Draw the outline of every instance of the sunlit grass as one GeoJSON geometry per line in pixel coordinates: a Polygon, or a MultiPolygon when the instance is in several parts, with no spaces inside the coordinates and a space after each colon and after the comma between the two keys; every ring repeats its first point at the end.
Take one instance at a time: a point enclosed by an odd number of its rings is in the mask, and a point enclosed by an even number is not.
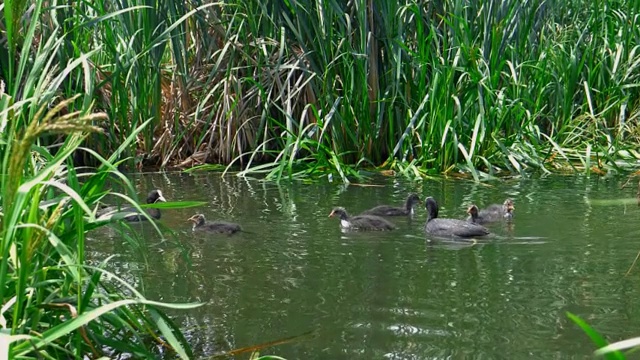
{"type": "MultiPolygon", "coordinates": [[[[38,1],[3,1],[0,38],[0,143],[2,163],[0,226],[0,294],[3,355],[46,358],[99,356],[106,350],[153,358],[157,347],[168,347],[184,358],[191,355],[185,340],[158,308],[170,305],[155,303],[129,287],[127,296],[114,289],[127,284],[107,271],[108,258],[98,267],[85,266],[85,233],[105,225],[94,217],[100,201],[111,194],[103,188],[109,176],[120,179],[129,195],[136,191],[117,166],[173,165],[194,170],[220,170],[219,163],[243,176],[258,175],[274,180],[326,177],[345,182],[364,178],[362,169],[390,170],[396,175],[417,178],[461,172],[479,181],[506,173],[569,172],[596,174],[634,170],[640,158],[636,148],[640,138],[640,1],[599,1],[569,0],[552,4],[539,0],[464,3],[457,1],[292,1],[158,2],[80,1],[71,5],[38,1]],[[79,147],[89,154],[95,171],[78,175],[73,159],[79,147]]],[[[132,197],[122,193],[122,198],[140,208],[132,197]]]]}
{"type": "Polygon", "coordinates": [[[212,9],[220,19],[229,19],[223,45],[217,53],[218,76],[208,76],[212,83],[194,118],[207,119],[201,128],[206,133],[196,146],[200,160],[226,162],[234,155],[232,164],[244,167],[242,174],[263,174],[270,179],[315,177],[330,172],[345,181],[360,167],[391,168],[404,175],[414,177],[461,170],[477,180],[499,174],[559,171],[586,172],[624,171],[638,166],[638,156],[631,151],[637,142],[639,54],[637,50],[638,26],[626,27],[638,22],[638,5],[626,0],[612,7],[603,2],[570,1],[551,7],[540,1],[481,3],[462,6],[455,2],[436,3],[411,1],[377,4],[369,14],[366,2],[344,3],[295,1],[286,6],[243,3],[212,9]],[[225,146],[231,134],[235,134],[232,148],[225,146]],[[206,106],[216,110],[215,115],[204,111],[206,106]],[[403,170],[412,162],[415,171],[403,170]],[[246,39],[239,50],[238,39],[246,39]]]}
{"type": "MultiPolygon", "coordinates": [[[[101,200],[110,195],[117,196],[137,206],[137,202],[127,194],[135,194],[132,184],[116,168],[119,157],[135,140],[149,122],[139,124],[119,144],[111,156],[104,158],[89,149],[84,149],[95,155],[98,166],[91,172],[78,172],[73,163],[73,154],[90,134],[105,136],[103,127],[98,125],[107,119],[107,113],[94,110],[95,71],[90,62],[100,49],[77,54],[64,63],[59,61],[61,50],[68,40],[58,26],[45,30],[39,21],[23,21],[25,7],[13,6],[3,8],[6,19],[19,19],[7,33],[8,54],[3,52],[3,72],[0,81],[0,150],[1,158],[0,203],[0,302],[2,309],[0,316],[0,358],[45,359],[76,358],[126,355],[138,358],[156,358],[167,352],[183,358],[192,358],[191,349],[179,329],[162,313],[161,308],[184,309],[193,308],[198,304],[165,304],[148,299],[123,279],[107,270],[111,257],[94,266],[88,264],[85,252],[87,233],[107,224],[96,219],[95,212],[101,200]],[[106,180],[114,177],[120,180],[127,193],[117,194],[105,189],[106,180]],[[47,138],[57,138],[58,147],[47,147],[47,138]]],[[[29,14],[35,19],[43,19],[43,1],[37,1],[29,14]]]]}
{"type": "MultiPolygon", "coordinates": [[[[304,1],[282,8],[244,3],[215,10],[229,18],[225,47],[219,52],[218,65],[226,65],[223,77],[208,77],[234,83],[223,90],[220,82],[212,84],[205,100],[214,109],[216,96],[226,109],[215,122],[205,122],[210,139],[228,139],[229,134],[236,132],[234,165],[246,167],[241,174],[262,173],[268,178],[305,177],[331,172],[346,181],[354,168],[387,165],[406,167],[405,163],[415,162],[416,171],[396,171],[409,177],[462,170],[477,179],[504,173],[564,171],[623,170],[636,167],[638,159],[631,151],[637,139],[638,100],[638,26],[627,26],[638,21],[638,5],[632,2],[620,2],[617,8],[602,2],[592,4],[581,1],[569,1],[556,8],[539,1],[491,3],[479,2],[464,7],[453,1],[440,4],[408,2],[376,4],[374,15],[365,13],[365,6],[351,8],[341,3],[329,2],[320,8],[304,1]],[[245,39],[241,52],[232,52],[238,38],[245,39]],[[263,69],[258,73],[245,71],[246,67],[263,69]]],[[[230,149],[210,140],[209,154],[230,149]]]]}
{"type": "MultiPolygon", "coordinates": [[[[143,3],[80,2],[75,6],[36,7],[28,23],[25,2],[16,1],[4,8],[7,52],[1,55],[4,84],[2,130],[9,130],[1,143],[9,150],[19,131],[32,123],[35,132],[101,130],[107,136],[91,136],[91,147],[103,155],[131,156],[137,164],[179,164],[185,167],[218,162],[241,167],[240,175],[259,174],[271,179],[316,177],[330,174],[344,182],[361,176],[358,168],[381,167],[409,177],[422,177],[441,172],[464,171],[477,180],[505,172],[554,171],[598,172],[634,169],[640,156],[634,149],[638,139],[639,26],[637,1],[591,2],[572,0],[550,7],[542,1],[462,4],[421,1],[373,2],[268,2],[181,3],[161,0],[152,8],[143,3]],[[89,109],[92,102],[108,116],[88,118],[86,130],[78,123],[51,129],[26,121],[59,101],[59,95],[70,98],[83,91],[82,108],[89,109]],[[27,56],[33,48],[41,50],[32,60],[27,56]],[[26,112],[29,116],[15,117],[15,111],[26,112]],[[67,75],[54,78],[55,69],[67,75]]],[[[55,158],[38,145],[48,145],[42,138],[32,139],[45,165],[55,158]]],[[[78,137],[67,140],[70,148],[77,147],[78,137]]],[[[18,190],[8,182],[7,195],[18,190]]],[[[25,165],[13,162],[13,172],[25,165]]],[[[80,113],[71,113],[69,119],[81,118],[80,113]]],[[[4,211],[12,207],[10,197],[4,211]]]]}
{"type": "MultiPolygon", "coordinates": [[[[91,61],[73,71],[60,86],[69,98],[84,86],[80,72],[92,68],[93,100],[109,117],[100,124],[108,136],[91,136],[85,143],[103,155],[111,152],[141,124],[152,121],[123,152],[128,168],[150,165],[175,166],[184,169],[207,164],[224,164],[241,175],[259,174],[270,179],[321,177],[329,174],[342,181],[357,178],[358,168],[394,170],[402,176],[417,177],[460,171],[478,180],[508,173],[557,172],[607,173],[637,169],[640,156],[634,149],[640,138],[639,118],[640,48],[640,6],[637,1],[597,2],[570,0],[552,5],[540,0],[463,3],[452,1],[302,1],[279,2],[239,1],[186,3],[161,0],[150,7],[144,2],[79,2],[75,7],[57,6],[32,15],[43,22],[34,34],[40,45],[51,40],[56,25],[66,34],[55,53],[60,64],[90,53],[91,61]]],[[[14,59],[23,48],[10,41],[10,55],[0,61],[9,65],[5,79],[13,79],[14,59]]],[[[23,36],[22,22],[14,21],[6,33],[23,36]]]]}

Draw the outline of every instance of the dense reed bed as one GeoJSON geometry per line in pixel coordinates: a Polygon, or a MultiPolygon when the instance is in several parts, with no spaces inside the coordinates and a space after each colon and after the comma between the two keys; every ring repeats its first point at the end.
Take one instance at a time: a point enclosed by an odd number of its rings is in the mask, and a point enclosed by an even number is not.
{"type": "MultiPolygon", "coordinates": [[[[269,178],[296,177],[332,173],[345,179],[364,167],[379,167],[410,176],[463,171],[477,178],[501,172],[552,171],[618,171],[636,167],[639,155],[634,149],[640,135],[638,127],[640,71],[640,5],[637,1],[527,0],[460,2],[358,0],[280,1],[175,2],[166,0],[152,2],[78,1],[73,7],[54,3],[35,17],[22,1],[14,1],[13,32],[24,35],[25,17],[38,21],[33,48],[50,37],[55,29],[66,34],[54,60],[61,65],[90,53],[85,65],[94,70],[92,101],[109,116],[101,125],[109,136],[89,138],[88,146],[104,154],[114,150],[132,131],[150,118],[152,122],[124,152],[139,166],[175,166],[187,168],[207,163],[239,166],[246,173],[267,173],[269,178]]],[[[68,96],[85,86],[73,72],[58,90],[68,96]]]]}
{"type": "Polygon", "coordinates": [[[410,177],[462,170],[477,179],[500,172],[625,170],[637,166],[640,104],[640,1],[461,1],[368,0],[177,2],[80,1],[72,3],[16,0],[0,3],[0,141],[1,167],[0,251],[1,357],[51,359],[124,354],[140,358],[154,358],[169,351],[185,359],[191,356],[187,342],[160,309],[188,307],[154,302],[106,269],[109,260],[91,266],[85,258],[86,233],[104,225],[94,214],[104,196],[117,196],[136,204],[130,197],[105,190],[106,178],[119,178],[132,195],[136,192],[116,168],[121,164],[189,168],[207,163],[242,167],[242,174],[263,173],[273,179],[331,174],[346,181],[364,167],[381,167],[410,177]],[[96,168],[79,174],[74,164],[91,163],[96,168]]]}

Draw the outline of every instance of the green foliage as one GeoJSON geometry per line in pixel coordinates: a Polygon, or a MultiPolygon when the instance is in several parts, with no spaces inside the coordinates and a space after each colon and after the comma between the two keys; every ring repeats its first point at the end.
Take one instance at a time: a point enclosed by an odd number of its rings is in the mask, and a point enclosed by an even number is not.
{"type": "Polygon", "coordinates": [[[599,349],[595,352],[595,355],[607,355],[607,356],[611,353],[615,352],[619,352],[619,350],[625,350],[630,349],[629,354],[633,351],[633,352],[637,352],[640,348],[640,337],[635,337],[637,338],[633,338],[617,342],[606,346],[599,349]]]}
{"type": "Polygon", "coordinates": [[[208,81],[189,128],[197,125],[202,132],[194,148],[207,149],[199,154],[206,161],[232,162],[246,169],[239,174],[263,173],[270,179],[312,176],[331,172],[345,180],[356,173],[353,166],[384,166],[411,177],[457,170],[466,171],[477,179],[506,171],[519,174],[528,171],[590,171],[592,167],[617,170],[634,167],[640,156],[633,150],[638,139],[640,52],[639,4],[633,1],[605,2],[568,1],[552,5],[539,0],[478,3],[362,0],[347,3],[335,1],[249,2],[227,2],[225,6],[208,9],[227,29],[203,40],[216,58],[215,66],[200,77],[208,81]],[[404,171],[411,162],[413,171],[404,171]]]}
{"type": "MultiPolygon", "coordinates": [[[[139,124],[123,141],[110,158],[104,159],[90,150],[101,162],[95,172],[78,173],[73,164],[73,156],[88,135],[101,136],[103,129],[97,124],[107,118],[105,113],[93,112],[95,76],[90,60],[99,50],[77,54],[65,62],[59,62],[59,55],[68,40],[60,28],[54,26],[46,38],[40,31],[38,21],[26,21],[25,6],[4,6],[5,18],[13,21],[7,32],[8,56],[2,59],[5,65],[0,82],[0,163],[2,176],[0,180],[0,301],[2,308],[0,314],[0,358],[78,358],[125,354],[140,358],[159,358],[159,348],[165,348],[183,358],[191,358],[190,348],[181,333],[162,312],[160,308],[187,309],[198,305],[181,305],[160,303],[147,299],[124,280],[107,270],[108,258],[97,266],[89,266],[85,254],[86,233],[106,224],[94,217],[99,203],[106,195],[117,195],[136,205],[136,201],[125,195],[105,191],[105,182],[111,177],[120,178],[128,191],[135,195],[133,187],[116,168],[116,160],[149,122],[139,124]],[[53,135],[59,145],[55,148],[43,146],[42,142],[53,135]],[[72,77],[76,77],[76,86],[67,87],[72,77]]],[[[42,1],[36,1],[30,16],[39,20],[44,8],[42,1]]]]}
{"type": "Polygon", "coordinates": [[[254,353],[250,358],[250,360],[285,360],[287,359],[277,356],[270,355],[260,356],[259,353],[254,353]]]}
{"type": "Polygon", "coordinates": [[[93,90],[85,101],[92,101],[109,116],[101,125],[108,136],[92,136],[86,140],[99,154],[109,154],[145,121],[152,121],[122,153],[137,165],[174,165],[184,168],[215,162],[241,168],[240,175],[262,174],[271,179],[315,177],[329,173],[344,181],[358,176],[358,167],[382,167],[412,177],[461,170],[478,179],[505,172],[591,171],[626,170],[635,167],[640,155],[634,149],[640,135],[638,120],[640,112],[640,6],[637,1],[598,1],[570,0],[552,4],[539,0],[463,3],[455,1],[434,2],[425,0],[277,1],[175,2],[171,0],[122,2],[102,1],[60,5],[30,14],[40,26],[30,28],[33,41],[22,47],[26,21],[20,21],[24,7],[17,1],[4,8],[8,53],[0,59],[10,95],[22,87],[14,80],[26,63],[10,61],[29,49],[56,41],[56,63],[65,64],[86,54],[83,67],[74,67],[60,87],[68,99],[91,83],[93,90]],[[95,70],[90,79],[80,74],[89,68],[95,70]]]}
{"type": "Polygon", "coordinates": [[[626,358],[619,350],[621,350],[630,347],[628,342],[621,347],[614,344],[608,346],[607,342],[599,333],[583,320],[579,317],[571,313],[567,313],[567,316],[583,330],[587,334],[594,344],[600,348],[596,353],[598,355],[604,355],[608,359],[612,359],[622,360],[626,358]]]}

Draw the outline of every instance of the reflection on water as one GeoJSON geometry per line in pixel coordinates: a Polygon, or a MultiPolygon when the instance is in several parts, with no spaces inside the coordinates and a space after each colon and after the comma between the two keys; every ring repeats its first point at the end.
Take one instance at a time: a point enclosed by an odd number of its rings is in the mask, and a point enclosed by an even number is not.
{"type": "Polygon", "coordinates": [[[199,175],[138,175],[135,180],[140,193],[160,187],[168,201],[197,200],[207,201],[205,208],[165,210],[159,225],[167,231],[161,238],[149,224],[136,224],[125,233],[145,239],[140,246],[112,231],[92,232],[89,252],[96,263],[115,253],[109,269],[131,281],[152,300],[175,302],[201,302],[206,305],[190,311],[170,312],[182,326],[199,357],[315,331],[314,338],[264,350],[292,359],[375,359],[494,358],[584,358],[595,349],[585,335],[565,317],[567,310],[578,314],[613,341],[639,335],[640,310],[635,303],[640,291],[636,276],[623,277],[636,255],[640,209],[635,206],[591,206],[588,200],[633,197],[633,190],[619,190],[620,182],[612,180],[560,177],[478,185],[461,181],[404,182],[382,179],[378,188],[327,184],[291,184],[281,185],[209,174],[199,175]],[[514,223],[490,225],[495,237],[473,243],[427,241],[422,230],[426,214],[421,204],[414,219],[392,218],[398,229],[392,232],[341,233],[337,219],[327,217],[333,206],[341,205],[353,214],[381,203],[401,205],[410,191],[438,199],[441,217],[464,218],[467,205],[474,202],[481,207],[513,197],[516,207],[514,223]],[[240,223],[247,232],[232,236],[192,233],[188,217],[200,211],[210,220],[221,219],[240,223]]]}

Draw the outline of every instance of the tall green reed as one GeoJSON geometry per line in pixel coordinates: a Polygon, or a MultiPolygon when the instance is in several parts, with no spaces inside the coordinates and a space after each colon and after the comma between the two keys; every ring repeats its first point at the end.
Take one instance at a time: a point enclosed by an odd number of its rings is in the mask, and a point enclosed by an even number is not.
{"type": "MultiPolygon", "coordinates": [[[[235,1],[215,3],[162,1],[158,2],[80,2],[77,7],[51,7],[50,20],[68,32],[58,58],[65,60],[93,50],[95,44],[102,45],[89,64],[97,70],[95,104],[110,116],[105,127],[111,137],[97,140],[105,150],[113,150],[131,130],[150,118],[152,122],[126,151],[138,164],[189,167],[211,162],[241,166],[241,174],[264,173],[268,178],[303,177],[331,172],[345,180],[358,175],[358,167],[382,166],[417,176],[454,171],[464,171],[477,179],[501,172],[553,171],[558,170],[586,171],[592,164],[618,170],[636,163],[633,148],[638,139],[638,3],[633,1],[598,1],[570,0],[552,5],[540,0],[464,3],[453,1],[401,0],[389,2],[379,0],[335,1],[235,1]]],[[[79,86],[78,76],[67,83],[67,91],[79,86]]]]}
{"type": "Polygon", "coordinates": [[[631,1],[586,3],[578,0],[564,2],[555,8],[539,0],[473,3],[416,1],[385,2],[360,0],[348,3],[296,1],[286,3],[233,3],[211,10],[228,28],[216,53],[216,63],[207,78],[212,85],[195,113],[195,131],[212,135],[200,138],[194,148],[205,150],[199,160],[228,162],[228,155],[220,156],[222,151],[235,153],[234,163],[246,167],[242,174],[266,172],[276,178],[309,173],[302,170],[318,167],[335,171],[347,164],[415,164],[415,173],[426,174],[454,170],[467,171],[478,179],[486,173],[542,171],[571,167],[578,171],[594,157],[603,157],[605,166],[615,167],[636,141],[637,104],[638,26],[625,26],[638,21],[638,5],[631,1]],[[203,117],[205,108],[231,102],[224,110],[203,117]],[[216,133],[229,139],[235,133],[235,150],[216,138],[216,133]],[[301,143],[309,144],[307,152],[299,149],[301,143]],[[331,113],[327,127],[321,120],[331,113]],[[233,86],[216,86],[231,81],[233,86]]]}
{"type": "MultiPolygon", "coordinates": [[[[181,309],[196,306],[164,304],[147,299],[133,287],[107,270],[108,258],[98,265],[89,265],[85,255],[86,233],[106,224],[95,216],[100,199],[112,194],[104,189],[107,178],[113,175],[123,177],[115,167],[116,158],[132,143],[145,124],[131,132],[112,157],[106,159],[89,149],[101,163],[95,172],[77,173],[71,158],[88,134],[104,131],[97,125],[107,114],[93,111],[95,85],[95,70],[91,65],[91,59],[100,49],[70,57],[68,62],[59,63],[59,55],[66,42],[65,36],[58,27],[48,28],[42,24],[43,1],[37,1],[31,13],[31,21],[18,21],[25,27],[6,33],[10,51],[3,61],[12,65],[3,68],[0,83],[0,139],[1,166],[0,194],[0,301],[2,308],[0,314],[0,353],[3,358],[77,358],[124,354],[142,358],[153,358],[168,349],[182,358],[191,358],[189,346],[179,330],[159,309],[166,307],[181,309]],[[57,150],[43,145],[44,136],[53,134],[61,135],[57,150]],[[69,81],[81,85],[77,88],[69,85],[69,81]]],[[[24,18],[14,7],[4,7],[5,19],[24,18]]],[[[125,195],[119,195],[130,202],[136,203],[125,195]]]]}
{"type": "Polygon", "coordinates": [[[600,333],[599,333],[592,327],[582,319],[576,315],[571,313],[567,313],[567,317],[582,329],[585,333],[599,349],[595,351],[595,355],[599,355],[611,360],[622,360],[627,358],[623,355],[622,350],[631,349],[629,353],[637,350],[638,346],[640,343],[638,338],[626,340],[617,343],[609,344],[600,333]]]}

